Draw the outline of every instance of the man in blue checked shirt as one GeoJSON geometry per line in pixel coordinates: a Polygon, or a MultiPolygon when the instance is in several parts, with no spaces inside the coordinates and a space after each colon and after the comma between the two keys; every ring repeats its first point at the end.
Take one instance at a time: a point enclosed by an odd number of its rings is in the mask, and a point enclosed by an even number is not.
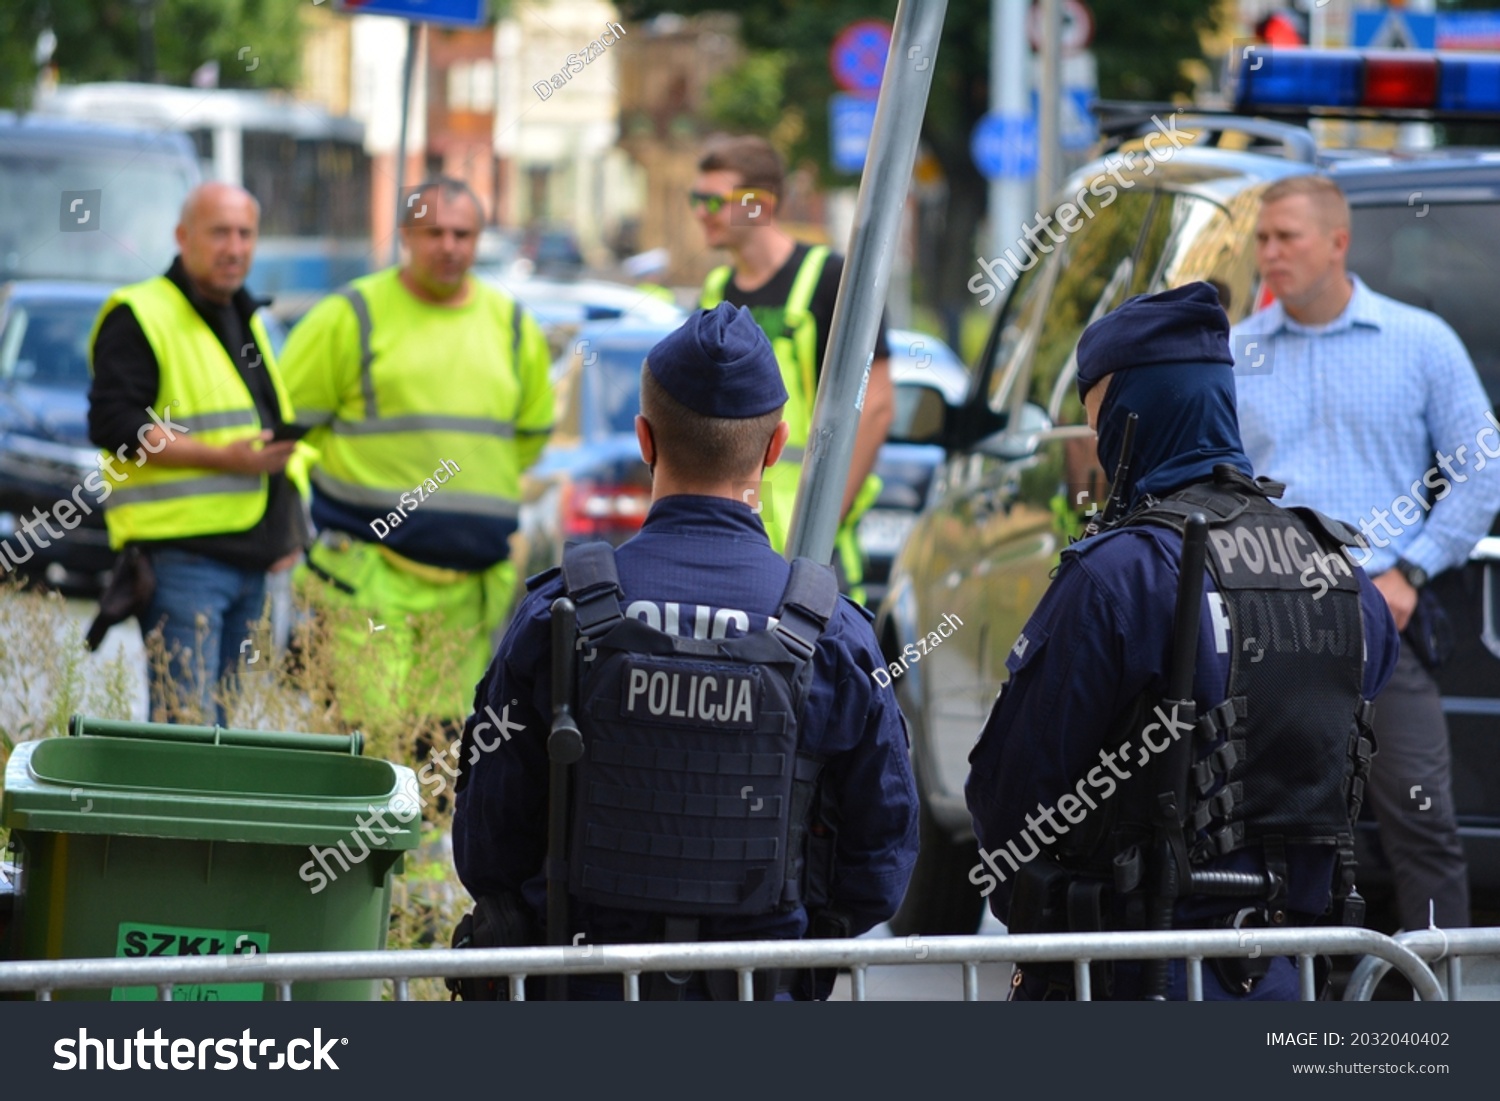
{"type": "Polygon", "coordinates": [[[1464,563],[1500,508],[1500,490],[1493,413],[1471,360],[1453,329],[1436,315],[1375,293],[1345,268],[1351,226],[1348,203],[1338,186],[1325,176],[1305,175],[1278,181],[1264,193],[1257,231],[1257,266],[1277,302],[1242,322],[1233,332],[1239,413],[1245,449],[1258,472],[1286,484],[1285,504],[1311,506],[1360,528],[1368,546],[1352,553],[1372,577],[1402,634],[1401,656],[1391,680],[1376,701],[1377,753],[1368,792],[1395,875],[1401,923],[1408,929],[1426,927],[1431,914],[1442,928],[1469,925],[1467,868],[1455,820],[1448,735],[1437,686],[1429,672],[1442,658],[1433,652],[1430,618],[1442,612],[1422,589],[1433,576],[1464,563]]]}

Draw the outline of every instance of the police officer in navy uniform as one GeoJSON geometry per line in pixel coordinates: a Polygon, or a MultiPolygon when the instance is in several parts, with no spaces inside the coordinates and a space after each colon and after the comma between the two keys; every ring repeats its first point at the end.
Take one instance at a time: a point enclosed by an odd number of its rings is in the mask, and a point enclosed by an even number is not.
{"type": "MultiPolygon", "coordinates": [[[[1056,577],[1006,660],[1009,675],[973,752],[966,794],[982,851],[970,878],[1013,933],[1145,928],[1165,860],[1154,842],[1163,830],[1184,887],[1165,908],[1166,924],[1182,929],[1359,923],[1361,903],[1353,882],[1352,827],[1372,751],[1371,703],[1394,667],[1399,642],[1385,601],[1343,550],[1358,538],[1350,529],[1309,509],[1284,509],[1272,503],[1283,487],[1254,477],[1240,442],[1227,320],[1212,286],[1198,283],[1129,301],[1088,327],[1077,346],[1077,380],[1104,470],[1117,470],[1128,415],[1139,416],[1127,484],[1113,488],[1126,506],[1122,519],[1064,551],[1056,577]],[[1195,511],[1208,521],[1206,571],[1193,684],[1198,720],[1189,729],[1162,710],[1185,521],[1195,511]],[[1180,831],[1162,827],[1155,802],[1169,745],[1190,738],[1180,831]],[[1215,877],[1238,884],[1228,896],[1203,889],[1215,877]]],[[[1245,958],[1204,962],[1204,996],[1209,999],[1294,1000],[1298,989],[1295,962],[1247,951],[1245,958]]],[[[1072,997],[1072,965],[1018,971],[1013,996],[1024,1001],[1072,997]]],[[[1146,968],[1123,963],[1090,972],[1094,998],[1150,997],[1146,968]]],[[[1160,975],[1159,995],[1185,997],[1185,969],[1175,960],[1160,975]]]]}
{"type": "MultiPolygon", "coordinates": [[[[563,566],[535,577],[478,691],[465,731],[453,837],[457,871],[476,900],[517,900],[539,928],[545,912],[552,603],[566,592],[578,606],[579,697],[575,710],[585,749],[573,772],[567,871],[572,944],[858,935],[893,915],[901,901],[917,854],[917,803],[904,724],[892,693],[872,676],[884,666],[866,612],[838,593],[831,569],[803,560],[790,564],[773,551],[748,493],[786,443],[785,391],[771,345],[747,309],[724,304],[697,313],[652,349],[642,369],[638,445],[653,474],[653,505],[640,533],[613,553],[602,543],[568,550],[563,566]]],[[[645,997],[733,998],[732,972],[645,978],[645,997]]],[[[822,997],[802,973],[759,984],[757,997],[822,997]]],[[[621,982],[572,980],[571,997],[620,997],[621,982]]]]}

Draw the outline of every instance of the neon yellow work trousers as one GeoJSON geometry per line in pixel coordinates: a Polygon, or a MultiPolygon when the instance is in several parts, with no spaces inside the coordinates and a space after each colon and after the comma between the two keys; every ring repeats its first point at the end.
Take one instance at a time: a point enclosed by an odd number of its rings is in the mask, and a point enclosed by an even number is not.
{"type": "Polygon", "coordinates": [[[493,656],[495,634],[508,615],[516,590],[515,567],[507,560],[481,572],[469,573],[424,566],[378,545],[326,532],[309,551],[308,563],[299,568],[295,583],[326,622],[330,681],[346,720],[367,727],[424,716],[461,721],[471,709],[475,687],[493,656]]]}

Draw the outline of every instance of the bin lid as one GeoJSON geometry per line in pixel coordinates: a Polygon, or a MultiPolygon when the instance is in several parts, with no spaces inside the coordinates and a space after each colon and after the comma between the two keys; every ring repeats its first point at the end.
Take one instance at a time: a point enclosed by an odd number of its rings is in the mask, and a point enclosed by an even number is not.
{"type": "MultiPolygon", "coordinates": [[[[151,736],[151,724],[135,724],[122,736],[84,736],[46,739],[18,744],[6,767],[0,823],[14,830],[101,835],[123,835],[293,845],[333,845],[367,826],[374,843],[395,850],[414,849],[420,840],[420,801],[415,775],[408,767],[343,752],[178,740],[180,728],[163,741],[151,736]]],[[[237,732],[244,743],[252,732],[237,732]]]]}

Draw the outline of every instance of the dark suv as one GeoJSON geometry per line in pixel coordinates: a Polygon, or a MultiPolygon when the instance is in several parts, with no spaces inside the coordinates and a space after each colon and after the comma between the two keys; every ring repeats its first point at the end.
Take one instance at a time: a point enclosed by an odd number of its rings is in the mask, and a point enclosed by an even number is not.
{"type": "MultiPolygon", "coordinates": [[[[1046,587],[1061,550],[1108,494],[1074,383],[1074,345],[1085,326],[1129,297],[1204,279],[1215,283],[1236,323],[1263,302],[1253,254],[1260,194],[1277,178],[1316,171],[1329,172],[1346,191],[1354,211],[1349,268],[1377,291],[1439,313],[1458,330],[1494,403],[1500,399],[1500,191],[1500,154],[1449,148],[1411,154],[1321,150],[1306,127],[1263,117],[1177,116],[1167,124],[1193,141],[1171,152],[1157,125],[1146,123],[1147,144],[1130,140],[1073,176],[1053,207],[1068,235],[1021,272],[1028,255],[1019,248],[1009,271],[996,263],[969,285],[1011,275],[985,349],[973,367],[966,401],[916,418],[935,427],[924,439],[947,449],[928,504],[896,562],[876,627],[889,662],[954,612],[967,625],[908,665],[894,684],[909,725],[922,806],[921,856],[906,901],[892,924],[898,933],[973,933],[985,904],[967,876],[978,857],[963,792],[970,752],[1005,676],[1004,658],[1046,587]],[[1091,209],[1086,217],[1077,209],[1080,192],[1091,209]]],[[[1476,909],[1500,907],[1500,641],[1500,538],[1481,541],[1468,565],[1433,581],[1458,631],[1458,652],[1438,675],[1452,734],[1454,790],[1476,909]]],[[[1360,887],[1377,902],[1390,876],[1371,820],[1360,829],[1360,887]]],[[[1259,67],[1288,85],[1286,52],[1260,58],[1259,67]]],[[[1297,51],[1296,63],[1315,70],[1318,52],[1297,51]]],[[[1346,69],[1358,55],[1343,51],[1337,61],[1346,69]]]]}

